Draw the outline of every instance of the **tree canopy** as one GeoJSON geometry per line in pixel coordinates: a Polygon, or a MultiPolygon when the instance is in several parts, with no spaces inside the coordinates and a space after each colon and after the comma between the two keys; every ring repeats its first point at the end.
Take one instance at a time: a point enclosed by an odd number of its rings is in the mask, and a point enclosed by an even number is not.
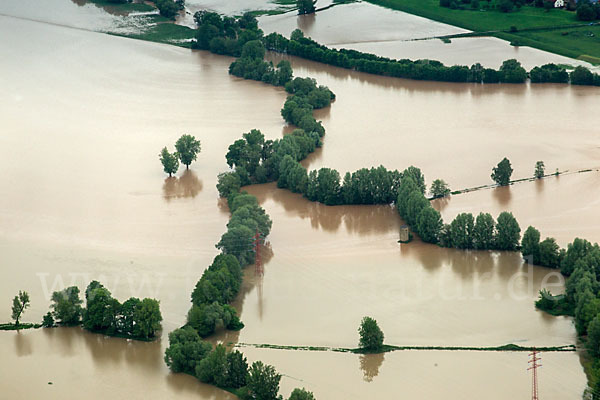
{"type": "Polygon", "coordinates": [[[30,306],[30,301],[29,294],[25,291],[19,291],[18,295],[13,298],[12,313],[11,317],[15,321],[15,325],[19,325],[20,318],[25,310],[30,306]]]}
{"type": "Polygon", "coordinates": [[[506,186],[510,183],[510,179],[513,171],[510,161],[506,157],[500,161],[496,167],[494,167],[492,172],[491,177],[496,183],[502,186],[506,186]]]}
{"type": "Polygon", "coordinates": [[[177,157],[178,157],[182,164],[186,165],[186,169],[188,169],[190,164],[197,159],[197,155],[201,152],[201,143],[195,137],[188,134],[184,134],[176,141],[175,145],[177,157]]]}
{"type": "Polygon", "coordinates": [[[359,348],[369,351],[377,351],[381,349],[383,345],[384,335],[377,323],[373,318],[366,316],[362,319],[360,326],[358,330],[359,334],[359,348]]]}

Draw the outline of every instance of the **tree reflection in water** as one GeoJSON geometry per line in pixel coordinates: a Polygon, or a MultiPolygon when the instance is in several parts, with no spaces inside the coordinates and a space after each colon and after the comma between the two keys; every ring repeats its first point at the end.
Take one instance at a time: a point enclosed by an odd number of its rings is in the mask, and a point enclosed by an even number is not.
{"type": "Polygon", "coordinates": [[[378,354],[361,354],[359,357],[360,364],[360,368],[363,373],[363,380],[367,382],[372,382],[374,378],[379,374],[379,369],[383,363],[385,355],[383,352],[378,354]]]}
{"type": "Polygon", "coordinates": [[[181,177],[169,177],[165,179],[163,186],[163,197],[167,202],[175,198],[194,198],[202,190],[203,186],[202,182],[192,170],[186,170],[181,177]]]}

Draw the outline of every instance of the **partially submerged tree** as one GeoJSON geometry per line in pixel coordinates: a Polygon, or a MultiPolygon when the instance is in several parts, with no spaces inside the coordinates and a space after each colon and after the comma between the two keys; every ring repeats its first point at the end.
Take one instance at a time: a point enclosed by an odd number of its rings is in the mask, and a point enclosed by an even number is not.
{"type": "Polygon", "coordinates": [[[439,179],[435,179],[432,183],[430,191],[430,195],[435,198],[443,197],[448,196],[451,192],[449,188],[447,183],[443,180],[439,179]]]}
{"type": "Polygon", "coordinates": [[[201,150],[201,142],[191,135],[185,134],[179,138],[175,144],[177,155],[182,164],[186,165],[186,169],[189,169],[190,164],[197,159],[197,155],[201,150]]]}
{"type": "Polygon", "coordinates": [[[360,336],[359,343],[359,348],[369,351],[377,351],[381,349],[383,345],[384,335],[377,323],[375,319],[365,316],[362,320],[360,326],[358,330],[360,336]]]}
{"type": "Polygon", "coordinates": [[[298,13],[299,15],[306,14],[310,14],[315,12],[316,10],[315,8],[316,0],[296,0],[296,4],[298,8],[298,13]]]}
{"type": "Polygon", "coordinates": [[[169,178],[175,173],[176,173],[179,167],[179,163],[178,158],[176,154],[169,153],[166,147],[164,147],[159,155],[160,160],[162,164],[165,173],[169,174],[169,178]]]}
{"type": "Polygon", "coordinates": [[[30,303],[29,294],[25,291],[19,291],[18,295],[14,297],[13,301],[12,310],[12,319],[15,320],[15,325],[18,326],[20,318],[23,313],[25,309],[29,307],[30,303]]]}
{"type": "Polygon", "coordinates": [[[494,167],[492,172],[491,177],[496,183],[502,186],[507,186],[510,182],[510,178],[512,174],[513,170],[510,162],[506,157],[501,161],[500,161],[496,167],[494,167]]]}
{"type": "Polygon", "coordinates": [[[545,174],[545,166],[543,161],[537,161],[535,166],[534,177],[537,179],[541,179],[545,174]]]}

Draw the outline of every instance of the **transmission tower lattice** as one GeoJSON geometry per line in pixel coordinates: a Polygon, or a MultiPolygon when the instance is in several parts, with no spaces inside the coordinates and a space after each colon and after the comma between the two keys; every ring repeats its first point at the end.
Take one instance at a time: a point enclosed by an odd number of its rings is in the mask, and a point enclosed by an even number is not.
{"type": "Polygon", "coordinates": [[[541,359],[538,355],[537,351],[534,346],[532,353],[528,355],[532,358],[528,362],[529,366],[527,371],[532,370],[532,400],[539,400],[538,393],[537,370],[537,368],[541,367],[542,365],[538,363],[541,359]]]}

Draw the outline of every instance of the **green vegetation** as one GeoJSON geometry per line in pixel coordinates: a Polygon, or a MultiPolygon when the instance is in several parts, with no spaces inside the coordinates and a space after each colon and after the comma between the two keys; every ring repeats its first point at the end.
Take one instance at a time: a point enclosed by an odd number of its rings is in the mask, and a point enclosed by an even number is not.
{"type": "Polygon", "coordinates": [[[380,351],[383,345],[384,335],[377,323],[373,318],[366,316],[362,320],[360,326],[358,330],[359,334],[359,348],[365,351],[370,352],[376,352],[380,351]]]}
{"type": "Polygon", "coordinates": [[[308,391],[303,388],[301,389],[297,388],[292,391],[292,392],[289,398],[289,400],[315,400],[313,393],[308,391]]]}
{"type": "Polygon", "coordinates": [[[18,295],[13,298],[13,302],[11,311],[12,311],[11,317],[15,322],[15,326],[19,326],[19,322],[20,318],[25,310],[30,306],[30,301],[29,294],[25,291],[19,291],[18,295]]]}
{"type": "Polygon", "coordinates": [[[493,168],[492,172],[491,177],[497,184],[501,186],[507,186],[510,182],[510,178],[512,174],[513,170],[510,161],[506,157],[499,162],[497,166],[493,168]]]}
{"type": "Polygon", "coordinates": [[[165,146],[159,155],[159,158],[163,166],[164,173],[168,173],[170,178],[175,172],[176,173],[179,167],[179,163],[177,153],[170,153],[165,146]]]}
{"type": "Polygon", "coordinates": [[[54,320],[53,316],[51,312],[49,312],[43,316],[42,325],[44,328],[50,328],[55,326],[54,320]]]}
{"type": "MultiPolygon", "coordinates": [[[[578,32],[580,29],[598,31],[598,27],[582,27],[582,22],[578,20],[575,13],[561,9],[547,9],[529,6],[520,7],[514,12],[504,12],[493,10],[483,10],[479,7],[464,7],[465,9],[441,7],[439,0],[367,0],[371,3],[421,16],[474,31],[476,36],[492,35],[511,42],[517,41],[522,44],[574,58],[578,58],[584,55],[600,57],[600,46],[598,46],[598,35],[580,38],[578,32]]],[[[488,2],[481,0],[480,5],[488,2]]],[[[455,1],[459,5],[463,2],[455,1]]]]}
{"type": "Polygon", "coordinates": [[[4,324],[0,324],[0,331],[16,330],[35,329],[41,328],[42,326],[41,324],[25,323],[16,324],[10,323],[6,323],[4,324]]]}
{"type": "Polygon", "coordinates": [[[543,161],[537,161],[535,167],[534,176],[536,179],[540,179],[544,177],[545,175],[545,166],[543,161]]]}
{"type": "Polygon", "coordinates": [[[121,35],[132,38],[137,39],[161,43],[176,45],[181,47],[190,48],[195,35],[195,30],[188,27],[171,23],[159,23],[145,27],[143,31],[139,33],[132,33],[121,35]]]}
{"type": "Polygon", "coordinates": [[[88,286],[85,292],[86,306],[82,314],[82,326],[89,331],[106,334],[110,336],[125,337],[140,340],[148,340],[153,339],[161,328],[162,315],[161,314],[158,300],[146,298],[142,300],[133,297],[121,304],[117,299],[113,298],[109,290],[97,281],[92,281],[88,286]]]}
{"type": "Polygon", "coordinates": [[[305,14],[309,14],[314,13],[316,9],[315,8],[316,0],[296,0],[296,4],[298,8],[298,14],[300,15],[305,14]]]}
{"type": "Polygon", "coordinates": [[[186,169],[189,169],[190,164],[197,159],[197,155],[201,150],[201,145],[200,141],[193,136],[186,134],[184,134],[176,141],[175,146],[176,150],[176,154],[182,164],[186,165],[186,169]]]}
{"type": "Polygon", "coordinates": [[[154,2],[160,13],[160,14],[166,18],[174,20],[179,12],[183,7],[183,2],[180,2],[179,4],[172,0],[154,0],[154,2]]]}
{"type": "Polygon", "coordinates": [[[444,180],[440,179],[435,179],[432,183],[430,191],[430,195],[434,198],[439,198],[448,196],[451,192],[448,185],[444,180]]]}
{"type": "Polygon", "coordinates": [[[269,400],[278,400],[279,384],[281,379],[281,375],[277,373],[273,367],[269,365],[264,365],[262,362],[258,361],[253,363],[249,370],[248,383],[249,394],[248,398],[252,399],[269,400]]]}
{"type": "Polygon", "coordinates": [[[52,315],[59,325],[69,326],[78,325],[83,311],[81,305],[83,303],[79,296],[80,292],[78,287],[72,286],[60,291],[53,292],[51,300],[52,315]]]}

